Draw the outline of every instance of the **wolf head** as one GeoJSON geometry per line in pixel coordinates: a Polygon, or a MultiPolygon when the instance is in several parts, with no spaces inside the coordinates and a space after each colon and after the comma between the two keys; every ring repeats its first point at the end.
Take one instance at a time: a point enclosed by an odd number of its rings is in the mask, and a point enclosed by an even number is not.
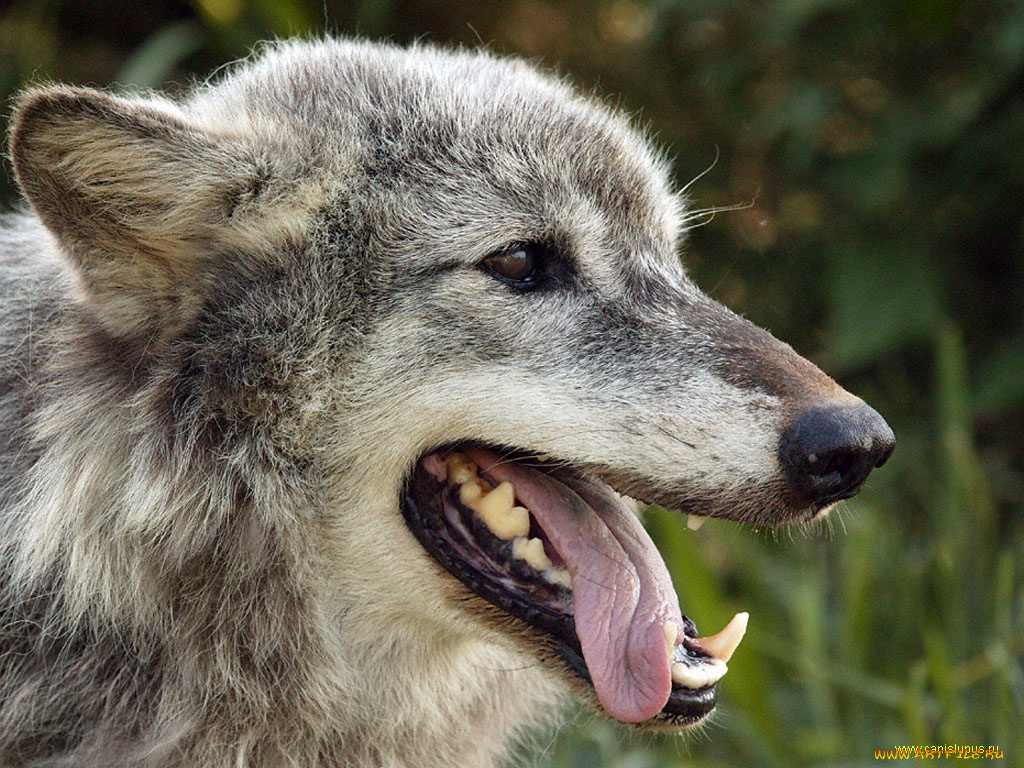
{"type": "Polygon", "coordinates": [[[276,45],[180,102],[59,87],[32,89],[19,100],[11,147],[20,187],[64,254],[77,288],[76,320],[109,354],[136,410],[177,449],[244,476],[253,515],[270,518],[287,508],[291,526],[319,520],[328,602],[348,623],[411,636],[466,637],[544,660],[546,670],[625,722],[690,724],[713,708],[717,647],[681,615],[659,556],[616,492],[688,513],[767,525],[810,519],[854,492],[893,449],[893,435],[879,415],[781,342],[701,293],[678,259],[685,200],[672,190],[664,160],[624,117],[524,63],[476,53],[328,41],[276,45]]]}

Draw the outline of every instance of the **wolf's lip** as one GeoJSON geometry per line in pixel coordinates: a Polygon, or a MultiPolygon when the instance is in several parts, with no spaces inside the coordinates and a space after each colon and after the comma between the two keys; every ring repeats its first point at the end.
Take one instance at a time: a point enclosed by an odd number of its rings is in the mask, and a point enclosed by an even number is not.
{"type": "Polygon", "coordinates": [[[696,641],[696,626],[680,614],[663,563],[634,516],[598,481],[566,468],[552,469],[546,464],[542,475],[526,465],[532,457],[508,452],[496,453],[467,448],[476,461],[493,472],[495,480],[516,479],[531,510],[547,503],[546,522],[556,541],[547,543],[561,550],[580,583],[574,593],[516,571],[500,553],[501,542],[476,523],[472,512],[459,503],[458,495],[438,471],[438,455],[447,455],[447,449],[429,452],[415,466],[404,491],[403,510],[411,530],[441,565],[484,599],[549,636],[569,669],[594,686],[608,713],[627,722],[640,722],[655,717],[682,724],[700,720],[715,707],[715,682],[693,689],[670,681],[673,660],[698,670],[710,665],[714,657],[696,641]],[[662,624],[668,619],[682,629],[673,657],[667,650],[662,624]],[[573,496],[571,507],[558,500],[554,512],[543,494],[573,496]],[[580,562],[586,556],[620,560],[616,565],[580,562]]]}

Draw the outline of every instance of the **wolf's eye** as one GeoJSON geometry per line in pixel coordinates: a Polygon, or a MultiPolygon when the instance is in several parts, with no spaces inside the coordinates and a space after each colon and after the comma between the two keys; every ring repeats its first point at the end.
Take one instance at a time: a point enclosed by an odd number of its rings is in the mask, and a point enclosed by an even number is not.
{"type": "Polygon", "coordinates": [[[535,287],[539,279],[541,260],[540,247],[534,244],[514,244],[485,257],[481,263],[482,269],[501,280],[519,288],[530,288],[535,287]]]}

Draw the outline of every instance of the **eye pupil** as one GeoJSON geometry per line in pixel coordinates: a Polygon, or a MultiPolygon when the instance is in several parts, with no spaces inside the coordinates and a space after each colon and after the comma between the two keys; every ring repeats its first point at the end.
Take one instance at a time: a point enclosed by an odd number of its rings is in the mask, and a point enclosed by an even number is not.
{"type": "Polygon", "coordinates": [[[512,246],[489,256],[484,259],[483,263],[486,268],[507,280],[519,283],[529,282],[535,278],[538,266],[537,259],[531,248],[520,246],[512,246]]]}

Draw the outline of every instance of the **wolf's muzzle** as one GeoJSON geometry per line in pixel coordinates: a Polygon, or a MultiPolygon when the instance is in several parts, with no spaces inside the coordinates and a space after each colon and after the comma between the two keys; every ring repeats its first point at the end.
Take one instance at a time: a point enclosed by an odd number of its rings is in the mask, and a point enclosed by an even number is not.
{"type": "Polygon", "coordinates": [[[835,405],[814,407],[801,413],[782,437],[780,455],[790,487],[807,503],[823,505],[855,495],[873,469],[886,463],[895,446],[895,437],[890,427],[875,410],[863,403],[855,405],[835,405]]]}

